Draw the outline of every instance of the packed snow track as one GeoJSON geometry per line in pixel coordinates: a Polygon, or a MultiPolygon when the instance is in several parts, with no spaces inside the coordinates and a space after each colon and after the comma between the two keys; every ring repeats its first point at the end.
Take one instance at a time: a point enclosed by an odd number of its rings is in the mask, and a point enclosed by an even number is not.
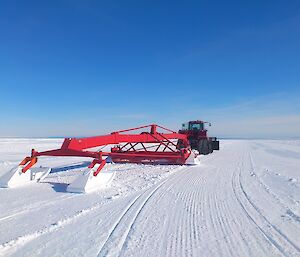
{"type": "MultiPolygon", "coordinates": [[[[19,188],[7,189],[0,189],[0,256],[163,256],[234,256],[300,256],[300,141],[268,140],[222,140],[219,151],[207,156],[200,156],[201,164],[196,166],[143,165],[127,164],[107,164],[105,169],[116,170],[116,175],[109,187],[87,194],[66,193],[66,186],[87,168],[89,160],[78,158],[41,158],[39,164],[52,167],[52,171],[42,183],[34,183],[19,188]]],[[[42,149],[54,148],[60,145],[61,139],[0,139],[0,174],[15,165],[28,153],[31,148],[42,149]]]]}

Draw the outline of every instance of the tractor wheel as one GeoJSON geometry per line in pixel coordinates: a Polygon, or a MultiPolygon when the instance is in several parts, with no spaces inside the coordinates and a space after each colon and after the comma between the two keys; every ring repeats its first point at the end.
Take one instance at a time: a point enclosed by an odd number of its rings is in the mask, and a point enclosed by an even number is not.
{"type": "Polygon", "coordinates": [[[208,151],[209,155],[211,153],[213,153],[213,148],[212,141],[208,141],[208,151]]]}
{"type": "Polygon", "coordinates": [[[205,155],[209,154],[209,144],[208,140],[204,139],[199,141],[199,145],[198,149],[199,153],[205,155]]]}
{"type": "Polygon", "coordinates": [[[199,154],[203,154],[203,140],[200,140],[198,144],[198,150],[199,154]]]}

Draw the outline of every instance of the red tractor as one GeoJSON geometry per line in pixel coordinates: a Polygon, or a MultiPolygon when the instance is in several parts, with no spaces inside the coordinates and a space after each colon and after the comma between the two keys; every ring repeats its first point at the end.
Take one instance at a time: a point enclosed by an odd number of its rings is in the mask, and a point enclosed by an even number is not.
{"type": "MultiPolygon", "coordinates": [[[[178,133],[187,135],[187,138],[189,142],[191,149],[198,150],[199,154],[201,154],[206,155],[211,153],[215,150],[219,150],[219,142],[216,137],[208,137],[207,134],[207,129],[205,129],[205,124],[207,124],[211,127],[211,123],[198,120],[195,121],[191,121],[182,124],[182,129],[178,131],[180,132],[178,133]]],[[[181,148],[180,146],[178,147],[181,148]]],[[[179,144],[180,145],[180,141],[179,144]]]]}

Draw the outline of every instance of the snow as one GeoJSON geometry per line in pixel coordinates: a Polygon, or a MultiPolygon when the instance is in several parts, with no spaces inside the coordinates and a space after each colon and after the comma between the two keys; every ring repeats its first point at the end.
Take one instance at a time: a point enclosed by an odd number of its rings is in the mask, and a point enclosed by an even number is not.
{"type": "Polygon", "coordinates": [[[18,165],[18,166],[13,168],[6,173],[1,176],[0,179],[0,187],[8,187],[10,188],[22,186],[26,185],[27,183],[31,183],[39,181],[41,181],[46,177],[47,177],[51,170],[51,168],[47,167],[35,167],[30,169],[24,173],[23,174],[22,170],[24,166],[22,165],[18,165]]]}
{"type": "Polygon", "coordinates": [[[101,164],[96,164],[93,168],[81,174],[70,184],[68,186],[66,191],[68,192],[79,193],[88,193],[109,186],[109,185],[113,180],[116,172],[114,171],[110,171],[109,169],[105,169],[105,170],[101,172],[96,176],[93,175],[100,165],[101,164]]]}
{"type": "MultiPolygon", "coordinates": [[[[48,157],[40,158],[38,164],[52,169],[51,173],[40,183],[32,183],[16,188],[0,188],[0,256],[210,256],[300,256],[300,141],[276,140],[222,140],[219,151],[207,156],[199,156],[200,164],[195,166],[148,165],[126,164],[106,164],[104,172],[115,172],[115,177],[109,186],[86,194],[66,193],[67,186],[87,171],[90,159],[67,157],[52,158],[48,157]]],[[[42,150],[58,148],[62,142],[62,139],[0,139],[0,176],[17,164],[30,153],[31,148],[42,150]]]]}

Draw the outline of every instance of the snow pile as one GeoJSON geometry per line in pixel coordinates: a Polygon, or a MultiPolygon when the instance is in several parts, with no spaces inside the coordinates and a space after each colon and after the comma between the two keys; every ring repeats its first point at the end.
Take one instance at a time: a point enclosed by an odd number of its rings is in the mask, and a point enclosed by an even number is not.
{"type": "Polygon", "coordinates": [[[96,176],[92,175],[97,169],[100,165],[101,164],[96,164],[93,169],[85,171],[77,177],[75,181],[70,184],[67,188],[68,193],[69,192],[80,193],[87,193],[109,186],[115,176],[115,171],[107,171],[107,169],[102,171],[96,176]]]}
{"type": "Polygon", "coordinates": [[[51,169],[52,168],[42,167],[32,168],[30,169],[25,173],[22,172],[23,165],[22,165],[15,167],[10,170],[2,175],[0,178],[0,188],[3,187],[7,187],[11,188],[26,185],[27,183],[41,181],[50,173],[51,169]]]}

